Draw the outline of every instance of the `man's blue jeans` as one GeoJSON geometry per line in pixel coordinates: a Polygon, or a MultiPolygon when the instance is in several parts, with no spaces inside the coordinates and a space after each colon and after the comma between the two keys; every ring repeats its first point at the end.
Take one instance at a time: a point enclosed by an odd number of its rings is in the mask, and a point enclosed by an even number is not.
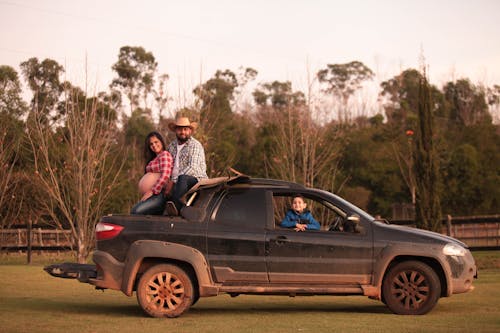
{"type": "Polygon", "coordinates": [[[178,211],[180,211],[180,210],[183,205],[180,201],[180,198],[192,187],[198,182],[198,179],[195,177],[187,175],[179,175],[176,183],[175,184],[171,197],[171,198],[175,205],[178,211]]]}

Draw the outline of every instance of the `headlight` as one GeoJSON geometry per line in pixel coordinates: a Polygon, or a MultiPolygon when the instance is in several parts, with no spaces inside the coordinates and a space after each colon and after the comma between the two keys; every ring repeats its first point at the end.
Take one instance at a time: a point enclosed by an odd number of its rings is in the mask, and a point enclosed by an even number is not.
{"type": "Polygon", "coordinates": [[[462,247],[456,244],[450,243],[446,244],[443,249],[443,254],[450,256],[464,256],[466,252],[465,248],[462,247]]]}

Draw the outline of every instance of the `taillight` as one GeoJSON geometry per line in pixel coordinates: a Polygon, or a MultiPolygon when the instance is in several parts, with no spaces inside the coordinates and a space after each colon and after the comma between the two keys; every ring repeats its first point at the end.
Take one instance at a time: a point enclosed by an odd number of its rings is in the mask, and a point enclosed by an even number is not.
{"type": "Polygon", "coordinates": [[[113,224],[101,222],[99,222],[96,226],[95,231],[97,240],[105,240],[113,238],[117,236],[124,228],[125,227],[113,224]]]}

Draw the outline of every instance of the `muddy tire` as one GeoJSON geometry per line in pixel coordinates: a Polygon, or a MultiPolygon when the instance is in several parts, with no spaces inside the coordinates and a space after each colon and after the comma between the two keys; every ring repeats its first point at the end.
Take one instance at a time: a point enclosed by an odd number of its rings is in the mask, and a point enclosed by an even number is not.
{"type": "Polygon", "coordinates": [[[412,315],[422,315],[427,313],[436,305],[441,293],[441,287],[439,278],[433,269],[424,263],[416,261],[408,261],[397,264],[391,268],[384,278],[382,287],[383,297],[388,308],[395,314],[412,315]]]}
{"type": "Polygon", "coordinates": [[[193,301],[193,284],[189,276],[184,270],[177,266],[169,264],[161,264],[152,267],[145,272],[140,279],[137,288],[137,298],[140,305],[147,314],[153,317],[167,317],[171,318],[179,316],[188,310],[193,301]]]}

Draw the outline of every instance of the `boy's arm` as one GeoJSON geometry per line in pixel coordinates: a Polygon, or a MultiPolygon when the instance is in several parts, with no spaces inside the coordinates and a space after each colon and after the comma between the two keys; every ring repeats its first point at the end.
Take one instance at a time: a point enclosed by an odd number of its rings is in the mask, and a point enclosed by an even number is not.
{"type": "Polygon", "coordinates": [[[319,230],[320,228],[320,223],[316,220],[314,218],[310,212],[307,214],[307,218],[309,222],[307,225],[307,229],[310,230],[319,230]]]}
{"type": "Polygon", "coordinates": [[[295,227],[295,222],[291,220],[291,217],[288,211],[285,215],[284,219],[281,221],[280,226],[283,227],[288,228],[295,227]]]}

